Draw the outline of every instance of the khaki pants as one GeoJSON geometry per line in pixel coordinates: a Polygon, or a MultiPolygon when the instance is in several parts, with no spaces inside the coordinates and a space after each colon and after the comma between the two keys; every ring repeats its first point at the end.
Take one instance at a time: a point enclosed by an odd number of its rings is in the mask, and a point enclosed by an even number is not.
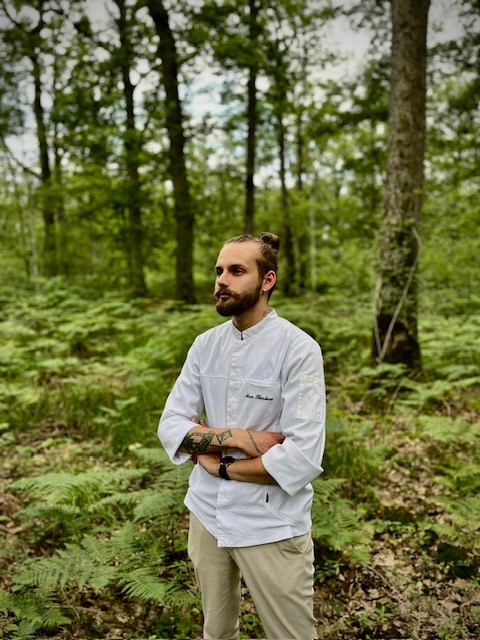
{"type": "Polygon", "coordinates": [[[272,640],[309,640],[317,638],[315,619],[313,615],[313,543],[310,534],[279,542],[240,548],[219,548],[215,539],[203,526],[194,515],[190,513],[190,526],[188,552],[194,566],[196,578],[202,595],[204,619],[204,640],[239,640],[240,576],[244,578],[268,638],[272,640]]]}

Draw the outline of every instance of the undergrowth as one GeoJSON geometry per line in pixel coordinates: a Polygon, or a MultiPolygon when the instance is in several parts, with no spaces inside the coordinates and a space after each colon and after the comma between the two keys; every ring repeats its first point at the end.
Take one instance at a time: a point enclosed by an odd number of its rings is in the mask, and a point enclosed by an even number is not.
{"type": "MultiPolygon", "coordinates": [[[[221,321],[209,306],[182,307],[148,301],[131,302],[111,293],[99,299],[57,284],[35,292],[0,290],[2,313],[0,328],[0,441],[3,471],[0,476],[0,527],[6,540],[0,552],[0,637],[16,639],[44,638],[106,638],[120,625],[121,638],[196,638],[201,634],[200,600],[186,553],[188,518],[182,501],[191,468],[171,466],[154,435],[162,406],[193,339],[200,332],[221,321]]],[[[336,607],[348,607],[341,602],[342,584],[359,574],[380,576],[378,564],[386,539],[391,547],[414,549],[418,566],[438,567],[440,583],[458,579],[475,582],[479,565],[480,525],[479,404],[480,372],[479,315],[423,318],[421,341],[425,366],[422,378],[411,379],[402,367],[369,367],[370,314],[369,305],[321,298],[306,302],[278,301],[277,311],[315,336],[324,350],[328,393],[327,444],[323,474],[314,484],[313,531],[317,557],[316,588],[327,603],[335,590],[336,607]]],[[[391,637],[397,602],[376,600],[374,605],[324,626],[324,638],[391,637]]],[[[241,637],[262,637],[261,627],[247,593],[243,603],[241,637]]],[[[465,638],[473,637],[473,614],[457,618],[465,638]]],[[[452,620],[437,629],[438,638],[452,628],[452,620]]],[[[378,592],[377,582],[369,591],[378,592]]]]}

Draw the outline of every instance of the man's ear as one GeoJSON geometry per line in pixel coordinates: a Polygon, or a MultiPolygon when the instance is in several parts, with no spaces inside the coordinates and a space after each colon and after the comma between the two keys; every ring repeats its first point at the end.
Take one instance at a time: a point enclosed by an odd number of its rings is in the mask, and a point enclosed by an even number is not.
{"type": "Polygon", "coordinates": [[[271,290],[275,284],[277,279],[276,274],[273,270],[271,270],[264,276],[263,283],[263,288],[265,292],[267,292],[271,290]]]}

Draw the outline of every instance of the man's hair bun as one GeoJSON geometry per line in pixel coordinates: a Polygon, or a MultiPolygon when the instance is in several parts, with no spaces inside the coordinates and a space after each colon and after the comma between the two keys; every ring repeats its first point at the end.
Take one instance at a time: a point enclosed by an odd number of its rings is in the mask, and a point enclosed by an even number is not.
{"type": "Polygon", "coordinates": [[[267,232],[263,232],[259,234],[259,240],[263,243],[270,245],[273,249],[278,250],[280,246],[280,241],[279,237],[274,234],[267,232]]]}

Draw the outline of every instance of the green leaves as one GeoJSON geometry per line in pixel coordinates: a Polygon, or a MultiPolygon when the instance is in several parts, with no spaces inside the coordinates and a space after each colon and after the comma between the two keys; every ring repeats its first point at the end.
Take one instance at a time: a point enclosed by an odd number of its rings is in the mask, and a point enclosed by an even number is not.
{"type": "MultiPolygon", "coordinates": [[[[131,303],[113,294],[100,300],[58,284],[41,287],[36,293],[0,290],[5,319],[0,325],[3,340],[0,435],[5,476],[0,487],[1,525],[6,541],[0,552],[0,569],[8,580],[10,592],[0,591],[0,637],[34,639],[46,629],[61,633],[59,626],[69,625],[71,635],[102,637],[104,627],[96,619],[99,610],[112,612],[106,623],[110,629],[118,611],[124,637],[196,637],[199,633],[199,597],[186,553],[188,525],[183,501],[192,465],[172,465],[154,436],[163,403],[195,335],[219,321],[210,307],[131,303]]],[[[336,612],[341,595],[372,581],[371,568],[382,554],[395,562],[395,572],[382,565],[381,572],[394,585],[401,574],[402,554],[428,572],[449,571],[456,575],[473,576],[478,556],[478,495],[480,491],[480,466],[477,459],[479,433],[476,412],[478,408],[478,314],[473,306],[468,316],[451,311],[448,319],[428,308],[422,324],[425,370],[423,378],[411,379],[400,366],[369,367],[371,308],[365,299],[343,299],[331,292],[321,297],[277,302],[277,311],[316,337],[324,350],[328,398],[327,443],[323,474],[314,482],[313,529],[318,564],[316,588],[332,596],[336,612]]],[[[387,601],[395,613],[395,601],[387,601]]]]}

